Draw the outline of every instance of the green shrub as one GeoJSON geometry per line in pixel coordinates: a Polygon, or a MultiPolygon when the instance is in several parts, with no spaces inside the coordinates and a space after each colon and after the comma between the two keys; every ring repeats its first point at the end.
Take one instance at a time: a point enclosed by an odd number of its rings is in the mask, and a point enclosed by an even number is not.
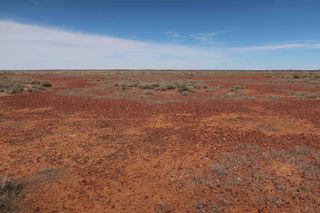
{"type": "Polygon", "coordinates": [[[13,85],[6,89],[6,92],[10,94],[14,94],[23,92],[23,90],[24,90],[22,86],[18,84],[14,84],[16,85],[13,85]]]}

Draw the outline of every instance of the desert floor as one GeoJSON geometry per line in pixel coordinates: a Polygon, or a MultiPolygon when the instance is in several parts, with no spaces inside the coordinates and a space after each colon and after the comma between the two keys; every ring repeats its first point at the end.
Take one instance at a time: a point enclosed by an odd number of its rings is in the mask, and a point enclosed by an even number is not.
{"type": "Polygon", "coordinates": [[[93,72],[50,71],[44,72],[0,72],[0,78],[16,82],[24,82],[22,92],[16,94],[0,93],[0,172],[3,184],[1,194],[0,211],[33,212],[245,212],[320,212],[320,73],[267,72],[147,71],[121,71],[93,72]],[[31,89],[34,80],[51,82],[51,87],[31,89]]]}

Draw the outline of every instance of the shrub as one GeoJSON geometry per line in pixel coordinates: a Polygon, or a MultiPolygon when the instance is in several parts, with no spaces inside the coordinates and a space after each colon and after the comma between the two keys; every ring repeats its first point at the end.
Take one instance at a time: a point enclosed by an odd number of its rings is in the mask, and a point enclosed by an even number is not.
{"type": "Polygon", "coordinates": [[[33,85],[40,85],[41,83],[41,81],[37,80],[32,80],[31,83],[33,85]]]}
{"type": "Polygon", "coordinates": [[[23,92],[23,87],[21,85],[17,84],[13,85],[10,86],[10,87],[6,89],[6,92],[10,94],[14,94],[23,92]]]}
{"type": "Polygon", "coordinates": [[[46,89],[40,85],[33,85],[32,87],[32,91],[35,92],[43,91],[46,89]]]}
{"type": "Polygon", "coordinates": [[[154,84],[150,83],[141,83],[139,86],[140,89],[154,89],[156,86],[155,82],[154,84]]]}
{"type": "Polygon", "coordinates": [[[119,87],[120,88],[123,90],[127,90],[128,89],[128,85],[124,84],[120,84],[119,87]]]}
{"type": "Polygon", "coordinates": [[[29,92],[33,92],[32,88],[28,88],[24,91],[29,92]]]}
{"type": "Polygon", "coordinates": [[[242,89],[242,87],[240,86],[233,86],[235,87],[231,87],[230,90],[231,92],[235,92],[242,89]]]}
{"type": "Polygon", "coordinates": [[[41,81],[40,85],[44,87],[51,87],[52,86],[51,82],[45,81],[41,81]]]}
{"type": "Polygon", "coordinates": [[[3,178],[0,183],[0,212],[15,212],[14,210],[14,206],[16,199],[19,195],[21,192],[23,188],[23,185],[7,178],[3,178]]]}
{"type": "Polygon", "coordinates": [[[185,85],[182,81],[183,80],[179,80],[175,82],[176,87],[178,87],[178,88],[185,85]]]}
{"type": "Polygon", "coordinates": [[[144,93],[146,95],[153,95],[153,93],[149,90],[145,90],[144,93]]]}
{"type": "Polygon", "coordinates": [[[160,86],[160,84],[158,83],[151,83],[152,87],[155,88],[160,86]]]}
{"type": "Polygon", "coordinates": [[[155,90],[160,91],[166,91],[167,89],[168,88],[164,85],[160,85],[159,87],[155,88],[155,90]]]}
{"type": "Polygon", "coordinates": [[[201,84],[199,83],[197,83],[192,86],[196,89],[201,89],[201,84]]]}
{"type": "Polygon", "coordinates": [[[139,82],[135,82],[128,85],[130,87],[139,87],[139,82]]]}
{"type": "Polygon", "coordinates": [[[228,174],[228,170],[227,167],[219,163],[217,163],[212,166],[212,171],[217,174],[221,176],[224,176],[228,174]]]}
{"type": "Polygon", "coordinates": [[[167,86],[167,89],[172,90],[176,89],[176,85],[171,83],[170,82],[167,86]]]}
{"type": "Polygon", "coordinates": [[[186,96],[190,93],[188,91],[184,91],[181,93],[183,96],[186,96]]]}
{"type": "Polygon", "coordinates": [[[293,77],[295,79],[299,79],[301,77],[297,74],[294,74],[293,77]]]}
{"type": "Polygon", "coordinates": [[[182,94],[184,91],[190,92],[194,92],[195,90],[193,86],[188,86],[184,84],[182,86],[181,84],[178,88],[178,92],[182,94]]]}

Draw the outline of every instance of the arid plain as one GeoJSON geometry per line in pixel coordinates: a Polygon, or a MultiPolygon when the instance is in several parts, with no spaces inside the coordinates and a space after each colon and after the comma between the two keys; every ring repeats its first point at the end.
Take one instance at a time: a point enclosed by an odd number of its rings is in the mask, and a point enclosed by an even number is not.
{"type": "Polygon", "coordinates": [[[271,72],[191,71],[58,71],[30,72],[0,72],[0,167],[1,181],[0,212],[290,212],[320,212],[320,72],[293,72],[275,71],[271,72]]]}

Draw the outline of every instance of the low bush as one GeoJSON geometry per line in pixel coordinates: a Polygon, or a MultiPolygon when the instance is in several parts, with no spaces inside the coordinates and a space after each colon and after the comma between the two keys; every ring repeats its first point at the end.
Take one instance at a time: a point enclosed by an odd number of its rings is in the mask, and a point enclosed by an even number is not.
{"type": "Polygon", "coordinates": [[[189,85],[181,84],[183,85],[179,85],[178,88],[178,92],[182,94],[184,91],[189,92],[194,92],[195,90],[195,88],[193,86],[189,85]]]}
{"type": "Polygon", "coordinates": [[[143,90],[151,90],[162,91],[173,90],[177,89],[178,92],[184,95],[186,95],[191,92],[195,92],[196,89],[202,89],[200,88],[209,89],[208,85],[200,83],[195,83],[191,81],[185,82],[181,81],[183,80],[179,80],[175,82],[167,82],[163,81],[159,83],[155,82],[136,82],[128,84],[120,84],[118,83],[113,85],[115,86],[122,89],[126,89],[129,87],[137,87],[143,90]]]}
{"type": "Polygon", "coordinates": [[[0,183],[0,212],[16,212],[14,211],[15,207],[15,203],[17,198],[21,192],[23,188],[23,185],[12,180],[8,178],[3,178],[0,183]]]}
{"type": "Polygon", "coordinates": [[[217,174],[221,176],[227,175],[228,174],[228,170],[226,166],[220,163],[217,163],[212,166],[212,171],[217,174]]]}
{"type": "Polygon", "coordinates": [[[139,88],[142,89],[153,89],[159,86],[158,84],[154,83],[141,83],[140,85],[139,83],[139,88]]]}
{"type": "Polygon", "coordinates": [[[230,88],[230,90],[231,92],[235,92],[240,90],[243,88],[240,86],[234,86],[230,88]]]}
{"type": "Polygon", "coordinates": [[[18,84],[16,84],[9,86],[6,90],[6,92],[9,94],[14,94],[23,92],[24,90],[22,86],[18,84]]]}
{"type": "Polygon", "coordinates": [[[44,87],[52,87],[52,86],[51,82],[47,81],[41,81],[40,85],[44,87]]]}
{"type": "Polygon", "coordinates": [[[149,90],[145,90],[144,93],[146,95],[153,95],[153,93],[149,90]]]}
{"type": "Polygon", "coordinates": [[[190,93],[188,91],[184,91],[181,93],[183,96],[186,96],[190,93]]]}
{"type": "Polygon", "coordinates": [[[32,90],[30,91],[35,92],[43,91],[46,89],[40,85],[33,85],[32,88],[32,90]]]}
{"type": "Polygon", "coordinates": [[[41,81],[37,80],[32,80],[31,83],[33,85],[40,85],[41,83],[41,81]]]}

